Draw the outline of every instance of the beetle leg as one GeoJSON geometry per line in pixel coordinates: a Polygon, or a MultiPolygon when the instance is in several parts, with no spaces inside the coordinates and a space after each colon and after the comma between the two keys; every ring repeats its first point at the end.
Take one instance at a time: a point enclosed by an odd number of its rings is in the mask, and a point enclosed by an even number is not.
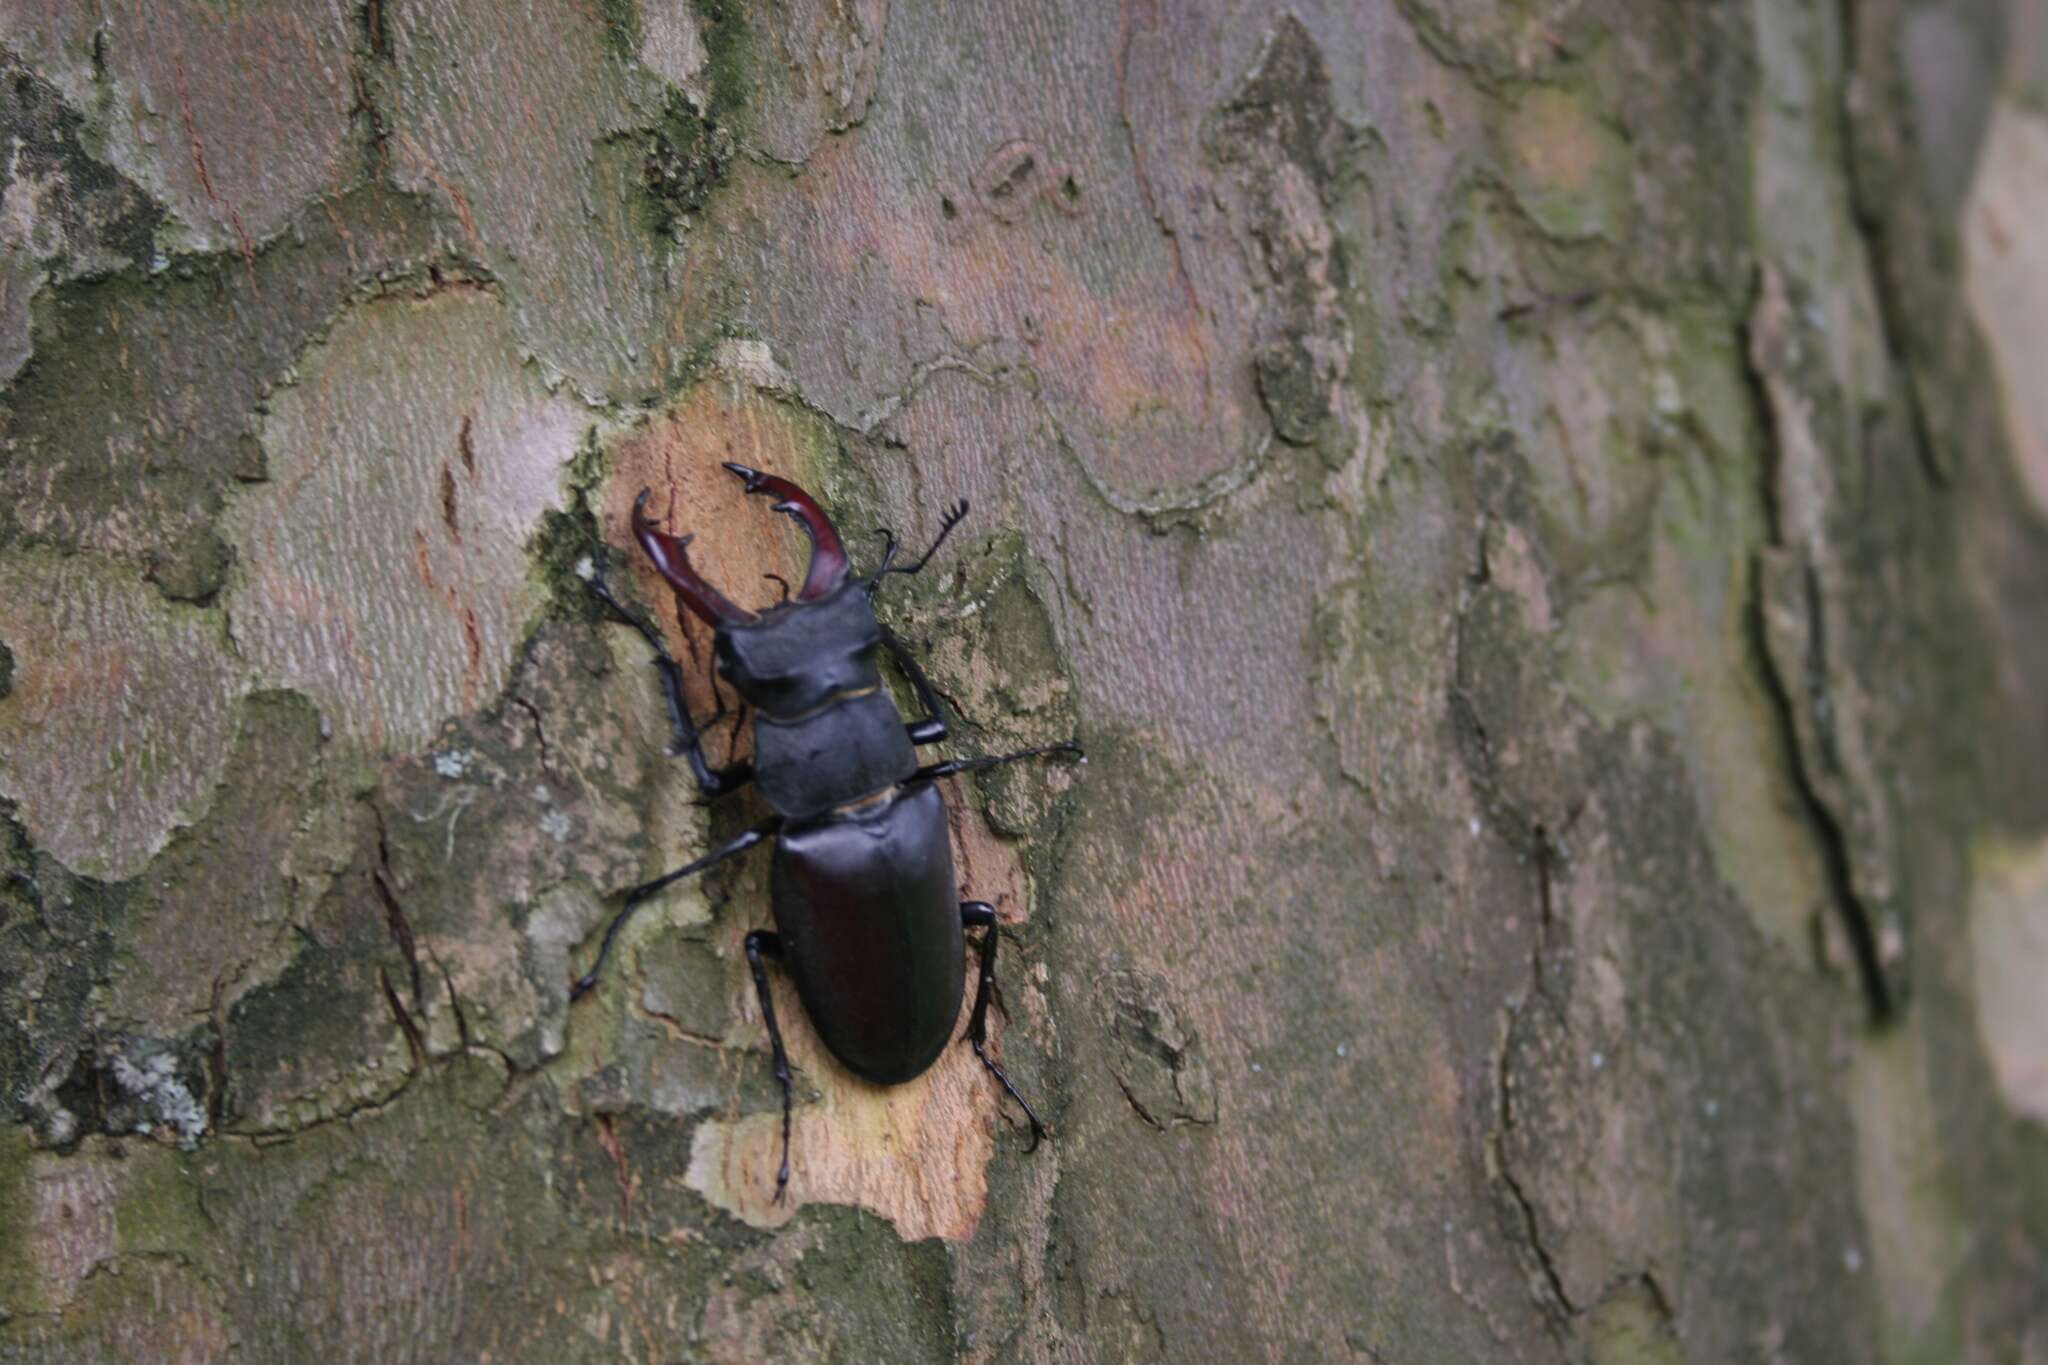
{"type": "Polygon", "coordinates": [[[1070,740],[1050,745],[1039,746],[1003,755],[969,757],[932,764],[917,769],[908,780],[934,780],[966,771],[982,771],[1027,758],[1070,753],[1082,757],[1082,750],[1077,740],[1070,740]]]}
{"type": "Polygon", "coordinates": [[[950,733],[943,703],[931,681],[900,639],[884,625],[881,629],[882,643],[909,681],[926,716],[906,725],[912,745],[925,745],[943,741],[950,733]]]}
{"type": "Polygon", "coordinates": [[[602,565],[596,565],[586,583],[591,593],[620,619],[635,629],[654,651],[653,665],[659,672],[673,730],[669,754],[686,758],[700,787],[707,797],[718,796],[742,786],[754,776],[751,764],[743,761],[721,769],[712,769],[703,755],[700,733],[689,714],[682,695],[682,676],[679,664],[669,652],[662,637],[644,618],[624,605],[611,590],[603,576],[602,565]]]}
{"type": "Polygon", "coordinates": [[[986,932],[981,943],[977,991],[966,1036],[977,1056],[986,1068],[1025,1112],[1030,1124],[1032,1135],[1030,1150],[1034,1150],[1045,1135],[1044,1126],[1031,1106],[1000,1066],[986,1052],[986,1016],[994,985],[994,969],[1000,928],[994,907],[986,902],[966,901],[960,904],[963,927],[985,926],[986,932]]]}
{"type": "Polygon", "coordinates": [[[569,997],[572,1002],[578,1000],[595,985],[604,963],[620,930],[640,905],[675,882],[734,857],[778,833],[783,819],[777,815],[747,830],[717,850],[629,891],[623,906],[607,928],[596,960],[589,971],[572,985],[569,997]]]}
{"type": "Polygon", "coordinates": [[[783,1040],[776,1017],[763,959],[764,955],[780,959],[782,955],[781,939],[775,932],[757,930],[749,933],[744,940],[744,947],[756,988],[764,1022],[771,1043],[775,1076],[783,1094],[781,1159],[777,1177],[776,1203],[783,1202],[791,1172],[790,1159],[792,1117],[792,1076],[783,1040]]]}

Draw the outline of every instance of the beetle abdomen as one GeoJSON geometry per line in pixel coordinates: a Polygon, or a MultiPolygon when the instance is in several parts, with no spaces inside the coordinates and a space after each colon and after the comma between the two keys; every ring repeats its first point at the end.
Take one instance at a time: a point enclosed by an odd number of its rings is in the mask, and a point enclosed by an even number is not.
{"type": "Polygon", "coordinates": [[[926,1070],[949,1042],[964,990],[964,943],[943,800],[935,787],[920,782],[859,813],[784,826],[773,860],[773,904],[785,960],[807,1013],[828,1049],[855,1074],[884,1085],[905,1082],[926,1070]]]}

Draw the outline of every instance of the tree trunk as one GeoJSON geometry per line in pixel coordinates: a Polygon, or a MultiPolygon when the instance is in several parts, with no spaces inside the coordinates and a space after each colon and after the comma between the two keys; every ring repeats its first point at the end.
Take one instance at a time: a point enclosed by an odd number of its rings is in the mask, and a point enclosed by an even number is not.
{"type": "Polygon", "coordinates": [[[15,1358],[2048,1362],[2048,385],[2048,10],[2038,0],[1267,4],[388,0],[0,2],[6,158],[0,212],[0,1074],[18,1122],[0,1135],[0,1357],[15,1358]],[[868,1086],[824,1053],[787,982],[775,986],[796,1075],[793,1183],[775,1200],[781,1104],[740,939],[769,920],[766,853],[675,886],[632,920],[592,996],[568,1001],[626,887],[714,848],[765,814],[752,794],[699,802],[639,636],[598,611],[582,579],[601,554],[681,656],[714,763],[748,750],[748,720],[627,531],[639,489],[715,584],[757,606],[800,573],[802,540],[718,468],[734,458],[812,487],[869,565],[888,525],[918,552],[959,497],[974,510],[925,575],[890,581],[883,608],[960,716],[950,754],[1081,736],[1089,756],[946,783],[962,894],[999,905],[999,1056],[1053,1130],[1040,1148],[964,1043],[909,1085],[868,1086]]]}

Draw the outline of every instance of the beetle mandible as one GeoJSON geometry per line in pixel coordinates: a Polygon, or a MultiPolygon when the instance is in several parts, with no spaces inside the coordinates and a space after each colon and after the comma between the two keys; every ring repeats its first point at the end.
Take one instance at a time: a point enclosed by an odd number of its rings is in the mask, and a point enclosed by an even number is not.
{"type": "Polygon", "coordinates": [[[895,566],[897,541],[890,532],[878,569],[856,580],[839,534],[817,501],[789,481],[730,461],[723,467],[801,526],[812,543],[808,572],[795,597],[757,614],[737,606],[697,573],[686,556],[691,537],[666,534],[647,517],[648,489],[635,498],[634,537],[682,604],[713,628],[715,668],[754,709],[755,759],[713,769],[683,698],[681,669],[652,625],[613,595],[595,559],[587,580],[591,591],[653,648],[673,729],[670,752],[686,759],[707,798],[755,783],[773,814],[705,856],[632,889],[605,932],[596,960],[571,989],[572,1002],[592,989],[620,930],[638,907],[669,886],[773,839],[771,898],[776,931],[749,932],[744,945],[768,1035],[784,1106],[777,1200],[790,1179],[792,1079],[763,960],[779,957],[793,977],[800,1001],[828,1050],[853,1073],[884,1086],[906,1082],[925,1072],[948,1045],[964,994],[965,929],[983,926],[976,993],[966,1036],[985,1067],[1028,1115],[1034,1150],[1045,1131],[1036,1113],[986,1049],[986,1023],[999,931],[992,905],[956,899],[948,820],[936,780],[1041,755],[1082,753],[1075,741],[920,766],[914,748],[943,741],[950,734],[940,696],[909,651],[877,618],[872,603],[886,575],[920,572],[968,511],[964,499],[948,510],[932,547],[915,564],[895,566]],[[925,715],[907,723],[883,685],[877,653],[885,650],[907,678],[925,715]]]}

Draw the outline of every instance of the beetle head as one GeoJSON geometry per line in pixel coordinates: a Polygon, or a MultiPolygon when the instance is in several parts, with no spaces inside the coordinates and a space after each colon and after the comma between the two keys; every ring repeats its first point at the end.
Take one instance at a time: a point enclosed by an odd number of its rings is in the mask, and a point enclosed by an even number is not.
{"type": "Polygon", "coordinates": [[[764,612],[758,619],[718,630],[714,646],[717,670],[746,700],[771,718],[788,721],[827,703],[836,695],[878,685],[880,677],[873,655],[882,638],[865,583],[849,583],[818,601],[792,603],[764,612]]]}

